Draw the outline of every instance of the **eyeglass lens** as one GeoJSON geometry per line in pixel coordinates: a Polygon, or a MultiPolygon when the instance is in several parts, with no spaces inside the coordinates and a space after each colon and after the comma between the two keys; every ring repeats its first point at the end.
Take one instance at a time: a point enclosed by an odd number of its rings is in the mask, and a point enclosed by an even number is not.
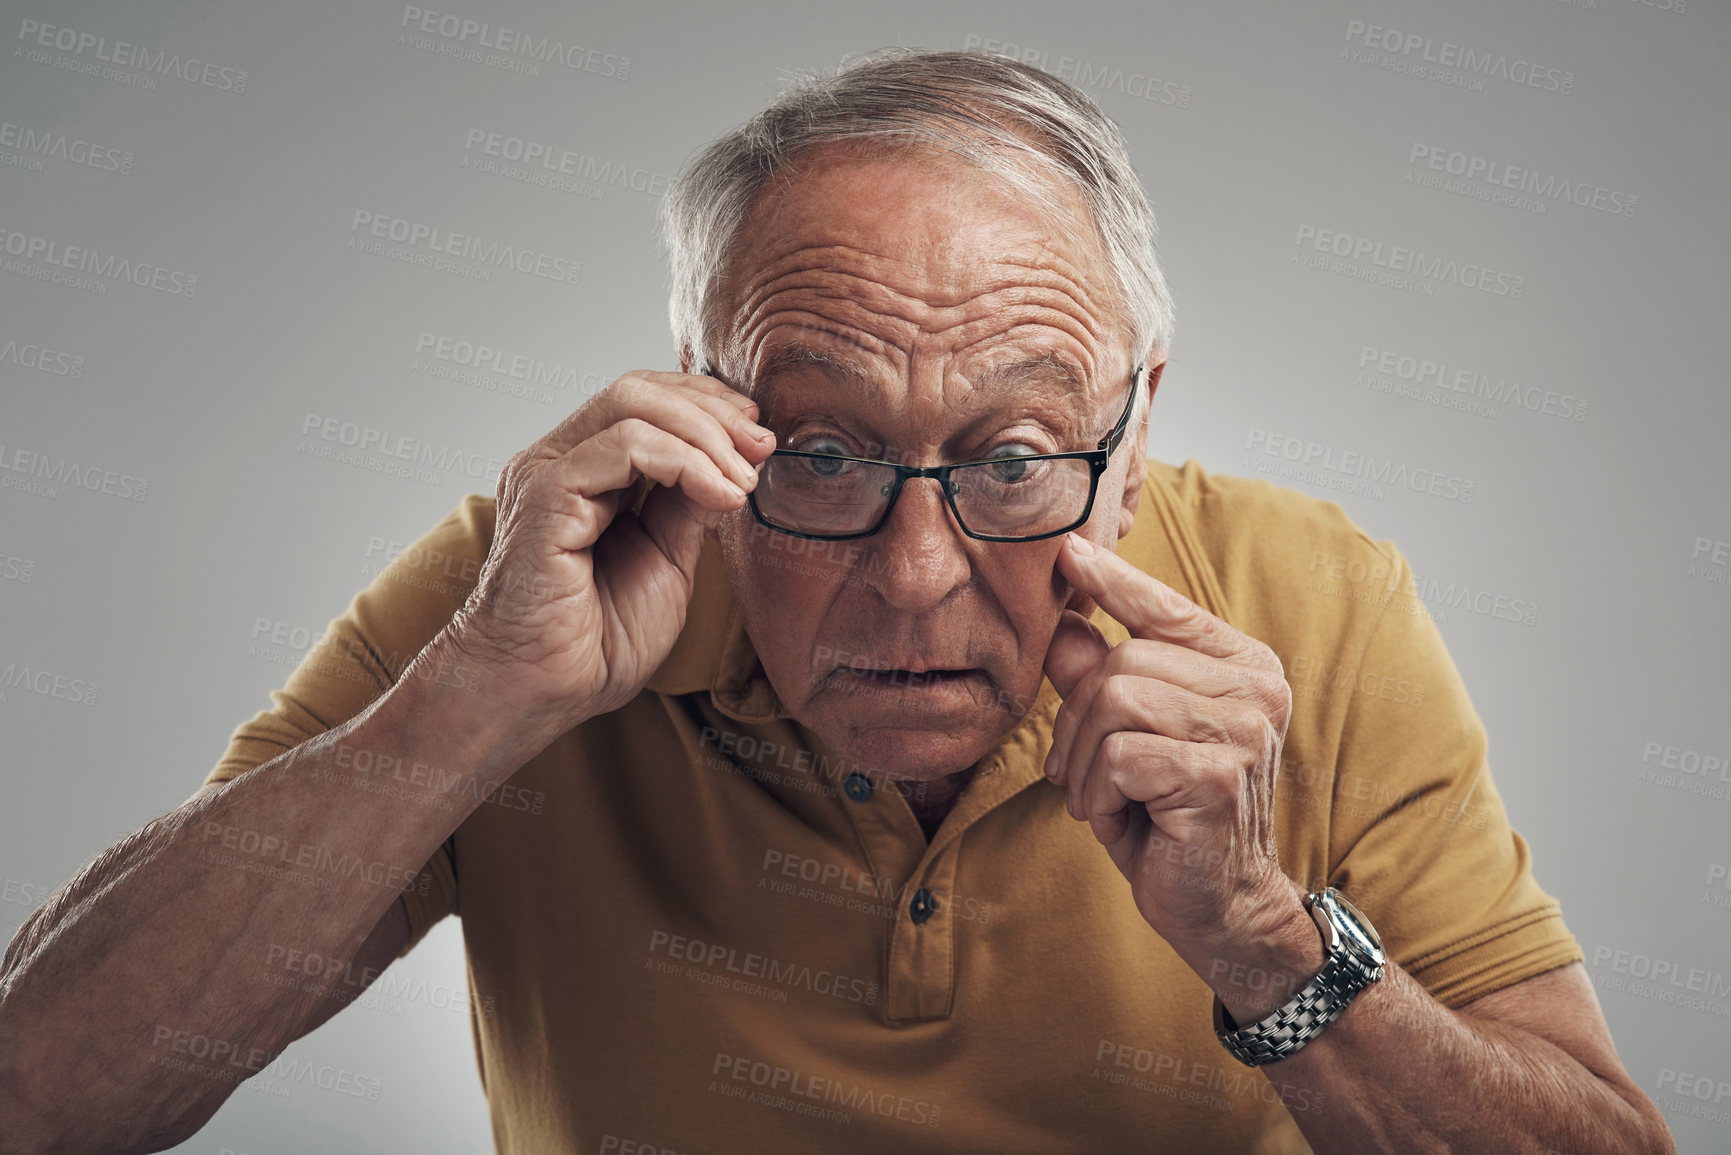
{"type": "MultiPolygon", "coordinates": [[[[1085,458],[1024,460],[1008,457],[952,469],[950,480],[955,511],[967,531],[997,537],[1033,537],[1061,530],[1079,521],[1086,510],[1094,483],[1092,466],[1085,458]]],[[[896,488],[896,471],[884,465],[820,456],[774,455],[763,465],[755,495],[759,513],[772,524],[802,534],[841,535],[867,532],[881,520],[896,488]]]]}

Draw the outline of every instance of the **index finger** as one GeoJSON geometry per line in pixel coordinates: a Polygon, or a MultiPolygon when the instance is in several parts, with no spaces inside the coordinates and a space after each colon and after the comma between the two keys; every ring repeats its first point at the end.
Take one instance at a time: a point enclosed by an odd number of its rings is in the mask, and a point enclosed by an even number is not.
{"type": "Polygon", "coordinates": [[[714,378],[700,375],[635,369],[624,374],[588,398],[525,451],[531,459],[551,459],[559,457],[621,419],[674,397],[683,396],[735,435],[735,446],[744,452],[755,445],[755,403],[714,378]]]}
{"type": "Polygon", "coordinates": [[[1066,545],[1057,559],[1062,574],[1137,638],[1170,642],[1219,659],[1241,659],[1261,645],[1149,574],[1107,550],[1102,550],[1073,532],[1065,536],[1066,545]]]}
{"type": "Polygon", "coordinates": [[[658,384],[681,385],[731,400],[742,408],[754,402],[743,393],[732,388],[713,374],[705,365],[696,373],[690,373],[644,370],[635,371],[630,375],[658,384]]]}

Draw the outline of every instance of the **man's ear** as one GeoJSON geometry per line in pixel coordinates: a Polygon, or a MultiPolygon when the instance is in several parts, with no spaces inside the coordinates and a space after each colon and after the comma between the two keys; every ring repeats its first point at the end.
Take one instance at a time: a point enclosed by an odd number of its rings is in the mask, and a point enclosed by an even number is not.
{"type": "Polygon", "coordinates": [[[1148,366],[1146,387],[1150,397],[1140,421],[1127,431],[1123,445],[1130,449],[1119,513],[1118,537],[1122,538],[1130,532],[1141,498],[1146,477],[1147,441],[1154,393],[1158,386],[1166,361],[1162,350],[1151,351],[1148,366]]]}

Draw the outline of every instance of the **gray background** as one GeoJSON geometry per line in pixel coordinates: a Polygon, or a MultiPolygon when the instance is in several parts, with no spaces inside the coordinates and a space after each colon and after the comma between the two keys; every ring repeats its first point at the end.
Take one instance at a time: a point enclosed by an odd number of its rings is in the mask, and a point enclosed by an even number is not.
{"type": "MultiPolygon", "coordinates": [[[[1626,1067],[1666,1111],[1684,1151],[1731,1151],[1731,1101],[1697,1103],[1660,1084],[1666,1070],[1731,1081],[1731,771],[1687,772],[1694,759],[1731,756],[1726,370],[1731,19],[1722,0],[1475,0],[1471,3],[975,4],[561,6],[523,2],[438,9],[593,48],[592,67],[516,72],[406,43],[401,4],[9,2],[0,5],[0,133],[65,134],[130,172],[0,145],[0,243],[76,245],[198,276],[195,296],[109,280],[105,294],[36,278],[45,261],[0,256],[0,671],[63,675],[62,694],[0,684],[0,937],[103,847],[183,800],[326,623],[389,557],[473,491],[492,493],[498,463],[624,370],[677,367],[669,347],[654,195],[694,149],[754,111],[795,73],[893,43],[1029,54],[1076,77],[1123,128],[1157,211],[1180,322],[1149,445],[1155,457],[1237,474],[1288,464],[1260,451],[1272,434],[1470,481],[1471,503],[1399,487],[1351,493],[1327,469],[1269,478],[1338,501],[1364,528],[1406,550],[1489,730],[1495,779],[1587,958],[1626,1067]],[[486,283],[350,248],[356,211],[404,218],[581,261],[575,286],[496,269],[486,283]],[[1581,421],[1504,401],[1482,415],[1392,391],[1366,347],[1587,401],[1581,421]],[[1423,276],[1416,290],[1318,268],[1310,230],[1326,230],[1520,278],[1520,299],[1423,276]],[[306,453],[309,414],[421,439],[476,463],[404,478],[306,453]],[[1544,210],[1487,200],[1493,186],[1425,187],[1417,148],[1485,158],[1577,184],[1633,215],[1536,195],[1544,210]],[[544,188],[464,166],[470,129],[566,148],[622,182],[544,188]],[[561,386],[513,397],[498,374],[447,380],[415,362],[421,334],[494,346],[556,367],[561,386]],[[122,69],[21,36],[30,20],[214,63],[213,84],[122,69]],[[1423,57],[1365,45],[1362,23],[1539,68],[1539,88],[1502,78],[1414,75],[1423,57]],[[148,481],[142,500],[31,478],[11,467],[19,450],[148,481]],[[1701,974],[1693,1006],[1635,978],[1657,960],[1701,974]],[[45,372],[24,347],[53,349],[45,372]]],[[[345,1013],[288,1052],[380,1081],[377,1101],[259,1077],[183,1151],[487,1150],[489,1133],[465,1016],[447,998],[465,982],[458,924],[449,919],[390,973],[399,995],[345,1013]]]]}

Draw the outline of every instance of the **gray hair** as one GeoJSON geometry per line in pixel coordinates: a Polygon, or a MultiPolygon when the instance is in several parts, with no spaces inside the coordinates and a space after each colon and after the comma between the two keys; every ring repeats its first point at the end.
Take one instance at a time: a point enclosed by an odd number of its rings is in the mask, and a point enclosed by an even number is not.
{"type": "Polygon", "coordinates": [[[676,346],[697,367],[719,363],[717,290],[735,242],[761,192],[773,181],[791,179],[794,163],[808,150],[846,140],[883,153],[931,147],[995,175],[1045,211],[1055,227],[1074,232],[1074,214],[1057,191],[1067,186],[1079,194],[1092,219],[1094,236],[1107,255],[1137,360],[1153,347],[1168,348],[1173,328],[1173,306],[1156,256],[1154,214],[1132,166],[1122,133],[1093,100],[1070,84],[1028,64],[1004,57],[965,52],[892,49],[854,59],[830,75],[806,73],[749,121],[705,147],[671,184],[660,209],[672,274],[669,315],[676,346]]]}

